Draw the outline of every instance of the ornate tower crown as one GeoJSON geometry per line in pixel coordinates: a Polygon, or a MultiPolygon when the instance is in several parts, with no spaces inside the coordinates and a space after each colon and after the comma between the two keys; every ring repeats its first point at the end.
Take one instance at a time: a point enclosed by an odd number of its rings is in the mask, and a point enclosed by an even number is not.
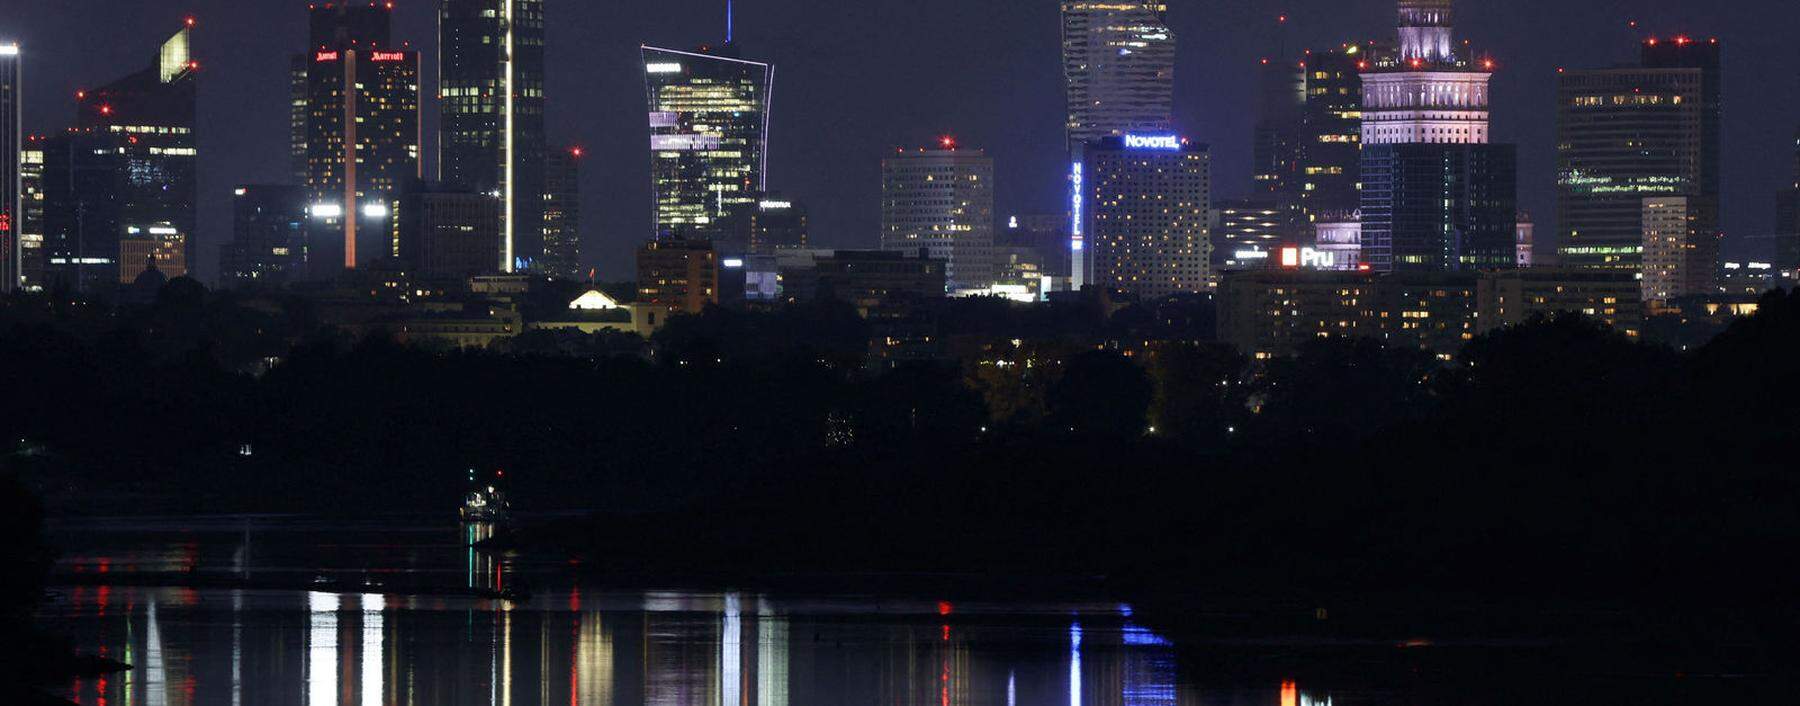
{"type": "Polygon", "coordinates": [[[1452,32],[1453,0],[1399,0],[1400,59],[1404,62],[1418,60],[1431,64],[1452,64],[1456,62],[1452,32]]]}

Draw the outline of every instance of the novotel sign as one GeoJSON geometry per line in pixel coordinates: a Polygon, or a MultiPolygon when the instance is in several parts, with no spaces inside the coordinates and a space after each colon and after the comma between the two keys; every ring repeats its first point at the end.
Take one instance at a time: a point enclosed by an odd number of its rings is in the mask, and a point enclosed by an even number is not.
{"type": "Polygon", "coordinates": [[[1179,136],[1173,135],[1147,135],[1127,134],[1123,137],[1126,148],[1137,149],[1180,150],[1182,146],[1179,136]]]}

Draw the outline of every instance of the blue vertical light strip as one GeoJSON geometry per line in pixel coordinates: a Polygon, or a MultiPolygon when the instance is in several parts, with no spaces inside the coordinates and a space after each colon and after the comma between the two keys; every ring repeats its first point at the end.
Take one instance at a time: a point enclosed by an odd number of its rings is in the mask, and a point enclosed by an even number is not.
{"type": "Polygon", "coordinates": [[[726,43],[731,44],[734,39],[734,0],[726,0],[727,17],[726,18],[727,22],[726,43]]]}
{"type": "Polygon", "coordinates": [[[1082,686],[1081,673],[1081,653],[1082,629],[1078,622],[1072,624],[1070,630],[1070,657],[1069,700],[1070,706],[1081,706],[1082,702],[1081,691],[1082,686]]]}

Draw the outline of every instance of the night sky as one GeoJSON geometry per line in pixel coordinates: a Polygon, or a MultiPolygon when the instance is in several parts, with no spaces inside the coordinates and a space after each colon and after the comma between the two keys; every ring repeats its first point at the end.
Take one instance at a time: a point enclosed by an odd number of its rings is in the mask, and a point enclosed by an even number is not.
{"type": "MultiPolygon", "coordinates": [[[[771,187],[809,204],[815,243],[836,247],[874,247],[879,217],[879,159],[893,147],[922,145],[938,134],[955,133],[965,147],[985,147],[997,161],[998,214],[1059,211],[1063,198],[1063,99],[1056,0],[737,0],[737,38],[746,56],[776,64],[770,167],[771,187]]],[[[1552,234],[1555,67],[1592,67],[1632,61],[1639,38],[1651,32],[1721,38],[1726,52],[1725,215],[1728,256],[1767,256],[1769,243],[1746,235],[1767,233],[1773,224],[1773,191],[1790,180],[1792,136],[1800,119],[1800,3],[1793,0],[1460,0],[1457,35],[1498,59],[1493,118],[1495,140],[1520,144],[1522,201],[1537,218],[1541,244],[1552,234]]],[[[189,13],[199,18],[195,56],[201,63],[201,211],[195,264],[209,282],[216,268],[216,246],[229,239],[231,186],[282,181],[287,167],[287,58],[304,44],[304,0],[0,0],[0,37],[17,38],[26,50],[26,128],[41,134],[69,125],[74,92],[140,68],[189,13]]],[[[584,145],[585,256],[608,279],[630,278],[630,248],[650,233],[647,139],[638,46],[643,43],[680,47],[719,42],[724,33],[724,0],[550,0],[550,138],[584,145]]],[[[1274,17],[1286,12],[1289,51],[1392,36],[1392,0],[1168,0],[1179,45],[1176,118],[1186,136],[1213,145],[1216,196],[1242,195],[1247,190],[1255,63],[1281,45],[1274,17]]],[[[427,52],[427,95],[435,92],[435,0],[398,0],[396,35],[427,52]]],[[[426,108],[426,160],[434,165],[435,107],[426,108]]]]}

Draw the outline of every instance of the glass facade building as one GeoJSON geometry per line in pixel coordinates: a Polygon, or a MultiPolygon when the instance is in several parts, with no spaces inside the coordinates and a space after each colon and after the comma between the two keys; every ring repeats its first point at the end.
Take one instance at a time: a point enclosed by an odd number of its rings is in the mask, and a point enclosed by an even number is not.
{"type": "Polygon", "coordinates": [[[23,268],[21,262],[22,249],[20,235],[24,223],[23,204],[24,185],[21,168],[24,163],[24,133],[22,127],[22,112],[21,50],[18,44],[0,41],[0,292],[12,291],[21,285],[23,268]]]}
{"type": "Polygon", "coordinates": [[[1068,111],[1067,132],[1070,154],[1095,139],[1131,132],[1165,132],[1171,128],[1176,44],[1166,19],[1167,4],[1153,0],[1063,0],[1061,7],[1063,60],[1068,111]]]}
{"type": "Polygon", "coordinates": [[[480,193],[492,194],[501,200],[503,253],[498,270],[542,269],[540,261],[546,257],[545,184],[548,154],[545,133],[545,20],[543,0],[443,0],[439,3],[440,79],[440,165],[442,181],[480,193]]]}
{"type": "Polygon", "coordinates": [[[307,255],[309,276],[325,279],[383,258],[399,256],[398,200],[403,187],[420,177],[419,53],[405,48],[388,48],[386,7],[351,8],[319,4],[311,9],[314,46],[310,53],[307,82],[307,192],[309,219],[307,255]]]}
{"type": "Polygon", "coordinates": [[[171,278],[188,272],[187,241],[195,231],[196,165],[195,119],[197,63],[189,55],[191,21],[162,44],[154,60],[142,70],[101,87],[77,94],[75,127],[46,141],[44,152],[44,248],[47,280],[79,291],[110,292],[125,275],[134,277],[144,269],[142,259],[126,261],[123,252],[149,253],[170,269],[162,272],[171,278]]]}
{"type": "Polygon", "coordinates": [[[741,251],[747,243],[751,215],[766,187],[766,154],[773,73],[772,65],[737,58],[729,45],[721,50],[683,51],[646,46],[642,47],[649,113],[654,235],[656,239],[708,240],[721,243],[726,251],[741,251]]]}
{"type": "Polygon", "coordinates": [[[1504,269],[1517,267],[1516,230],[1517,204],[1516,183],[1517,157],[1514,145],[1416,143],[1364,145],[1362,164],[1361,253],[1365,262],[1378,272],[1504,269]]]}
{"type": "Polygon", "coordinates": [[[581,263],[582,243],[580,191],[580,167],[583,156],[582,148],[572,146],[550,150],[544,163],[544,176],[542,226],[544,236],[543,253],[536,269],[548,276],[565,279],[577,279],[582,275],[581,263]]]}

